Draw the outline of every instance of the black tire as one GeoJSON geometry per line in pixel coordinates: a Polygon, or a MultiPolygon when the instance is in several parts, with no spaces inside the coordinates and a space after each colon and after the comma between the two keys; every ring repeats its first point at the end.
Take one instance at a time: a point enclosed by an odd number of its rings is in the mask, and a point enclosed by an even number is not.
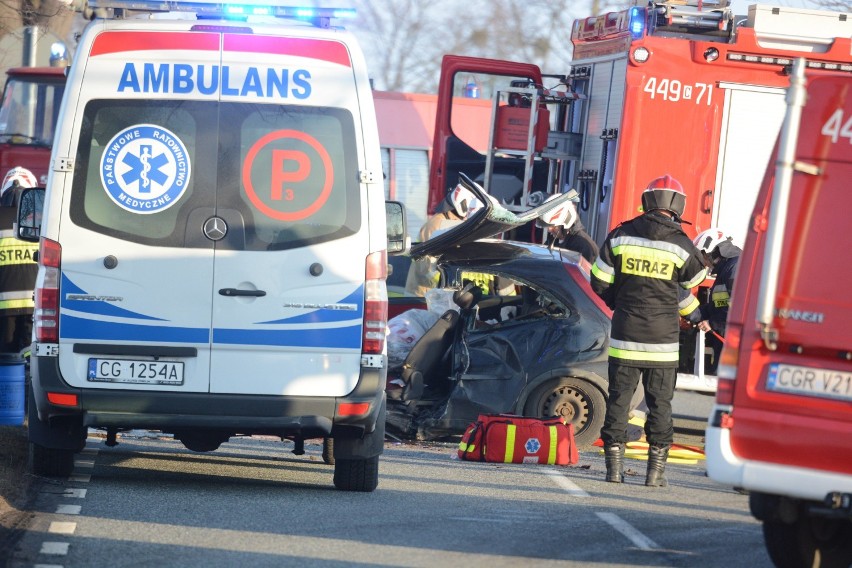
{"type": "Polygon", "coordinates": [[[334,450],[334,441],[332,437],[327,437],[323,439],[323,443],[322,458],[325,464],[331,465],[335,465],[334,450]]]}
{"type": "Polygon", "coordinates": [[[564,377],[559,379],[547,382],[536,388],[526,401],[523,411],[523,415],[544,418],[556,416],[563,417],[574,425],[575,441],[579,448],[588,449],[599,438],[604,419],[606,408],[605,395],[593,384],[577,377],[564,377]]]}
{"type": "Polygon", "coordinates": [[[67,477],[71,475],[74,467],[74,452],[71,450],[47,448],[43,446],[30,442],[29,445],[29,471],[35,475],[46,477],[67,477]]]}
{"type": "Polygon", "coordinates": [[[763,523],[764,540],[770,558],[778,568],[848,568],[852,563],[852,521],[803,516],[792,524],[779,521],[767,521],[763,523]]]}
{"type": "Polygon", "coordinates": [[[340,490],[348,491],[371,492],[375,490],[378,484],[378,472],[379,456],[375,456],[371,458],[361,459],[337,459],[335,464],[333,481],[336,488],[340,490]]]}

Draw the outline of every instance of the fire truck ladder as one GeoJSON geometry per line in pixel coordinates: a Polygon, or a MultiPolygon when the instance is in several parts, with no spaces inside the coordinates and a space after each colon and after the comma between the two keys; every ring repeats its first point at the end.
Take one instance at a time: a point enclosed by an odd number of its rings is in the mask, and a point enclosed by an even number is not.
{"type": "Polygon", "coordinates": [[[495,163],[498,156],[524,159],[524,173],[521,196],[508,203],[501,203],[509,211],[522,211],[537,203],[531,203],[530,196],[532,192],[533,170],[537,159],[548,160],[547,190],[543,193],[550,193],[558,173],[557,162],[572,159],[579,159],[578,144],[579,134],[551,130],[548,120],[547,129],[544,133],[539,126],[542,110],[546,109],[546,105],[566,105],[585,96],[571,91],[559,91],[534,87],[508,87],[495,91],[493,98],[491,124],[484,176],[484,187],[488,193],[494,195],[492,188],[495,179],[494,172],[495,163]],[[546,138],[543,143],[537,139],[542,136],[546,138]]]}

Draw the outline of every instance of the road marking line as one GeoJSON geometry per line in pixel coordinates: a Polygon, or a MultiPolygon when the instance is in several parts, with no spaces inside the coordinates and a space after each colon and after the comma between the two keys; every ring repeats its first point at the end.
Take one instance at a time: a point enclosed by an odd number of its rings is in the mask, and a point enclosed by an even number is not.
{"type": "Polygon", "coordinates": [[[51,522],[48,529],[48,533],[56,534],[73,535],[76,529],[77,522],[51,522]]]}
{"type": "Polygon", "coordinates": [[[554,483],[571,495],[577,497],[589,497],[589,494],[574,483],[565,477],[562,473],[552,469],[545,469],[544,472],[554,483]]]}
{"type": "Polygon", "coordinates": [[[39,554],[58,555],[68,555],[69,543],[55,542],[43,542],[39,554]]]}
{"type": "Polygon", "coordinates": [[[78,498],[86,498],[87,489],[73,488],[65,488],[62,495],[65,497],[78,498]]]}
{"type": "Polygon", "coordinates": [[[615,529],[631,541],[634,545],[643,550],[659,549],[660,547],[654,541],[647,537],[627,522],[616,515],[612,513],[602,512],[596,512],[596,515],[615,529]]]}
{"type": "Polygon", "coordinates": [[[62,504],[57,507],[56,514],[78,515],[81,511],[82,506],[78,505],[72,505],[62,504]]]}
{"type": "Polygon", "coordinates": [[[69,477],[69,481],[74,482],[79,482],[86,483],[90,482],[91,474],[77,474],[75,473],[69,477]]]}
{"type": "Polygon", "coordinates": [[[494,523],[500,523],[509,524],[516,523],[518,519],[517,518],[507,519],[500,518],[470,517],[453,516],[448,518],[452,520],[468,522],[475,522],[479,523],[483,522],[494,523]]]}
{"type": "Polygon", "coordinates": [[[99,449],[95,447],[86,447],[82,450],[81,450],[80,454],[86,454],[97,455],[99,451],[99,449]]]}
{"type": "Polygon", "coordinates": [[[94,468],[94,460],[90,460],[76,459],[74,462],[74,468],[94,468]]]}
{"type": "Polygon", "coordinates": [[[63,565],[49,564],[36,564],[32,567],[35,568],[64,568],[64,566],[63,565]]]}

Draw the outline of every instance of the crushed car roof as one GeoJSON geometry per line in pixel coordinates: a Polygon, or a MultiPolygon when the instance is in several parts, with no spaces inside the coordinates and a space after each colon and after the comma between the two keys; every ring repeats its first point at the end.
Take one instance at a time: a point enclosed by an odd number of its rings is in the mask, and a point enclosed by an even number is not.
{"type": "Polygon", "coordinates": [[[568,193],[561,194],[558,197],[520,214],[516,214],[504,208],[487,194],[483,188],[463,173],[459,173],[459,178],[462,185],[471,191],[484,206],[462,222],[448,230],[435,235],[430,239],[412,246],[410,256],[416,258],[424,256],[440,256],[455,247],[481,239],[489,238],[523,225],[533,220],[562,202],[570,200],[572,196],[568,193]]]}

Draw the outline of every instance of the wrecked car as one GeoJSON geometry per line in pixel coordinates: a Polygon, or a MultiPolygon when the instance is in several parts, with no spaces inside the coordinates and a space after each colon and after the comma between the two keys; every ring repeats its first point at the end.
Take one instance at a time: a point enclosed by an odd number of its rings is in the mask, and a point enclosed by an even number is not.
{"type": "MultiPolygon", "coordinates": [[[[504,413],[540,417],[562,416],[574,425],[578,446],[587,447],[597,440],[604,418],[607,392],[608,342],[611,312],[589,286],[589,264],[576,252],[541,245],[488,238],[530,221],[542,213],[541,206],[519,216],[502,209],[497,203],[490,203],[460,225],[428,241],[412,246],[411,256],[436,256],[441,274],[440,288],[451,291],[455,309],[447,309],[410,350],[402,364],[388,371],[387,433],[402,439],[432,440],[460,434],[482,413],[504,413]],[[482,284],[483,276],[499,280],[500,294],[493,294],[482,284]]],[[[466,178],[464,183],[477,193],[481,189],[466,178]]],[[[641,401],[643,392],[638,388],[633,407],[641,401]]]]}

